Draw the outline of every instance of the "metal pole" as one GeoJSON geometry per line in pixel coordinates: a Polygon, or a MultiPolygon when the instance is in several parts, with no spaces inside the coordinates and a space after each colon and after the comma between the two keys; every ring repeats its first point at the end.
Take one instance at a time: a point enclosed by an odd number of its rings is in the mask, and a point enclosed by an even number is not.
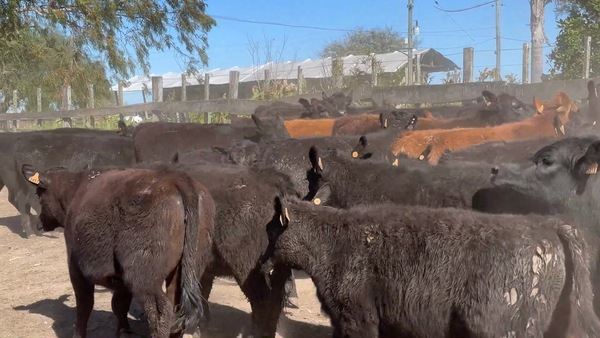
{"type": "Polygon", "coordinates": [[[408,42],[408,74],[407,85],[413,85],[413,67],[412,36],[412,16],[413,4],[413,0],[408,0],[408,42]]]}
{"type": "Polygon", "coordinates": [[[499,81],[501,80],[501,44],[500,21],[500,0],[496,0],[496,80],[499,81]]]}

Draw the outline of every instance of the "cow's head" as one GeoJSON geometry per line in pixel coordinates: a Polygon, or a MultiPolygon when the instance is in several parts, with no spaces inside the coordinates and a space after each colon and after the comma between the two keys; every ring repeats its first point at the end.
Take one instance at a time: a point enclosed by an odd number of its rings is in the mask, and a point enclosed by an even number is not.
{"type": "Polygon", "coordinates": [[[497,187],[509,188],[528,195],[545,200],[553,204],[559,204],[566,199],[576,195],[580,195],[585,191],[590,175],[596,175],[600,158],[600,140],[596,136],[572,137],[560,140],[537,151],[531,158],[533,164],[524,170],[501,170],[493,169],[490,182],[497,187]]]}
{"type": "Polygon", "coordinates": [[[287,130],[285,126],[283,117],[279,114],[272,118],[260,118],[254,114],[250,115],[256,126],[260,141],[264,141],[277,140],[287,139],[291,137],[287,130]]]}
{"type": "Polygon", "coordinates": [[[484,91],[482,94],[484,104],[477,114],[478,118],[485,120],[487,124],[491,126],[520,121],[534,116],[535,112],[532,108],[528,106],[514,96],[504,93],[497,96],[490,92],[484,91]]]}
{"type": "Polygon", "coordinates": [[[319,100],[313,97],[310,102],[304,98],[300,98],[299,102],[305,109],[300,118],[318,119],[323,118],[335,118],[343,116],[343,115],[334,105],[327,101],[319,100]]]}
{"type": "Polygon", "coordinates": [[[342,92],[337,92],[331,95],[332,96],[327,96],[325,92],[322,93],[323,100],[328,102],[332,104],[340,113],[344,114],[348,111],[350,106],[352,102],[353,90],[352,90],[346,95],[342,92]]]}
{"type": "Polygon", "coordinates": [[[38,195],[41,207],[41,212],[39,216],[40,222],[38,222],[38,230],[52,231],[59,227],[64,227],[66,212],[67,201],[65,201],[65,197],[71,193],[69,189],[72,184],[75,173],[69,172],[63,167],[57,167],[48,169],[44,171],[38,171],[28,164],[23,164],[21,170],[22,174],[27,181],[36,187],[36,194],[38,195]]]}
{"type": "Polygon", "coordinates": [[[316,207],[323,207],[328,201],[331,195],[331,188],[329,184],[325,184],[316,192],[312,198],[303,201],[293,196],[287,196],[282,193],[275,197],[274,202],[274,215],[271,221],[267,227],[267,231],[269,239],[269,244],[264,256],[260,259],[263,263],[261,269],[266,274],[271,275],[275,266],[281,262],[281,257],[285,256],[288,264],[293,268],[299,268],[296,262],[301,259],[307,254],[303,244],[297,240],[305,237],[306,233],[306,226],[310,226],[309,214],[315,214],[310,210],[316,207]]]}
{"type": "Polygon", "coordinates": [[[418,118],[415,114],[408,113],[403,111],[387,111],[380,114],[380,127],[383,129],[392,129],[409,130],[413,130],[416,126],[418,118]]]}
{"type": "Polygon", "coordinates": [[[128,137],[132,137],[135,127],[133,126],[127,126],[125,122],[123,120],[119,120],[118,123],[118,127],[117,134],[121,136],[128,137]]]}

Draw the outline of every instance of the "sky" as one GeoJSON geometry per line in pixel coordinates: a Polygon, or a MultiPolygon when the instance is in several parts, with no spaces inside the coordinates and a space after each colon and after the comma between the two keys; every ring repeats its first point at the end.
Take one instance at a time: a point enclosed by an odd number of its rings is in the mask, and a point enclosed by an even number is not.
{"type": "MultiPolygon", "coordinates": [[[[216,16],[217,25],[208,34],[209,47],[207,51],[209,62],[206,71],[217,68],[226,69],[236,66],[247,67],[257,63],[248,49],[249,41],[258,41],[263,47],[265,39],[272,40],[274,50],[281,53],[281,59],[288,61],[298,61],[310,58],[317,59],[319,52],[327,43],[343,37],[346,33],[360,26],[366,29],[390,27],[406,35],[408,27],[408,17],[407,0],[380,0],[369,2],[357,0],[317,0],[285,1],[263,0],[243,1],[235,0],[221,1],[205,0],[207,4],[207,14],[216,16]],[[337,30],[311,29],[232,21],[217,17],[318,27],[337,30]]],[[[491,4],[463,12],[446,13],[435,8],[435,0],[414,0],[413,19],[419,22],[420,32],[418,37],[421,41],[419,48],[434,48],[461,67],[464,47],[474,47],[474,58],[475,78],[483,68],[495,68],[495,6],[491,4]]],[[[503,75],[512,73],[521,78],[522,51],[523,43],[531,41],[531,35],[529,26],[530,16],[529,0],[501,0],[501,62],[503,75]]],[[[150,51],[151,74],[160,74],[183,71],[186,66],[179,62],[172,51],[150,51]]],[[[546,6],[545,30],[552,46],[555,42],[558,32],[553,4],[546,6]]],[[[437,0],[439,7],[448,10],[464,9],[487,2],[489,0],[437,0]]],[[[129,104],[142,102],[141,93],[125,93],[124,100],[129,104]]],[[[550,66],[547,62],[547,56],[553,47],[544,45],[545,60],[544,73],[548,72],[550,66]]],[[[434,83],[440,83],[445,74],[439,73],[434,76],[434,83]]]]}

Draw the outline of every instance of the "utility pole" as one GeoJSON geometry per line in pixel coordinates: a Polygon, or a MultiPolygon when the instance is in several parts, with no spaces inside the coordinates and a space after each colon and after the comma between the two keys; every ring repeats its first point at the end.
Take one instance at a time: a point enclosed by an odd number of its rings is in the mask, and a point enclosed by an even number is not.
{"type": "Polygon", "coordinates": [[[501,80],[501,44],[500,21],[500,0],[496,0],[496,80],[499,81],[501,80]]]}
{"type": "Polygon", "coordinates": [[[413,85],[413,64],[412,39],[413,31],[412,22],[413,0],[408,0],[408,42],[408,74],[407,85],[413,85]]]}

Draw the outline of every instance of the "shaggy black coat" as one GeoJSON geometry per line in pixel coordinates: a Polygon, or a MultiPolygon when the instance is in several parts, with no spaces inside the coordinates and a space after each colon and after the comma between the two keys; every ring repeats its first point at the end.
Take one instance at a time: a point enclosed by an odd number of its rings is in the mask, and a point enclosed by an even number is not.
{"type": "Polygon", "coordinates": [[[326,199],[319,190],[312,203],[284,197],[279,201],[282,224],[270,227],[273,257],[263,265],[263,272],[281,264],[305,271],[314,282],[322,308],[330,317],[333,328],[333,337],[506,337],[526,335],[537,337],[599,336],[600,324],[594,312],[591,300],[592,292],[586,243],[575,228],[556,219],[537,216],[488,215],[450,208],[438,209],[390,204],[353,207],[349,211],[313,205],[325,203],[326,199]]]}
{"type": "Polygon", "coordinates": [[[285,127],[283,118],[279,115],[273,118],[260,119],[252,114],[255,125],[210,124],[157,122],[143,123],[137,126],[133,134],[135,145],[136,162],[159,160],[170,160],[175,153],[199,149],[208,149],[214,146],[230,147],[233,142],[246,139],[256,142],[267,140],[279,140],[291,137],[285,127]]]}
{"type": "Polygon", "coordinates": [[[198,279],[204,272],[210,257],[211,235],[214,226],[215,204],[204,187],[184,173],[129,169],[100,172],[86,171],[81,172],[67,171],[62,168],[52,168],[42,172],[36,171],[30,164],[23,164],[22,174],[37,191],[41,206],[40,219],[44,230],[51,231],[58,227],[64,228],[69,272],[77,303],[77,318],[74,337],[86,337],[87,325],[94,305],[94,285],[100,285],[113,290],[112,309],[118,320],[117,335],[129,328],[127,314],[133,297],[145,310],[152,338],[168,338],[172,328],[177,332],[186,327],[195,330],[199,320],[203,320],[203,303],[198,279]],[[161,289],[166,283],[166,293],[161,289]]]}
{"type": "Polygon", "coordinates": [[[331,184],[332,188],[331,205],[340,208],[347,208],[363,204],[375,204],[383,202],[389,202],[406,205],[422,205],[432,207],[446,207],[469,208],[474,193],[482,188],[490,186],[490,165],[471,163],[450,166],[412,166],[401,163],[397,166],[391,166],[387,163],[372,161],[352,161],[334,151],[330,151],[320,156],[316,147],[312,147],[309,152],[309,158],[312,166],[307,175],[312,192],[325,183],[331,184]]]}

